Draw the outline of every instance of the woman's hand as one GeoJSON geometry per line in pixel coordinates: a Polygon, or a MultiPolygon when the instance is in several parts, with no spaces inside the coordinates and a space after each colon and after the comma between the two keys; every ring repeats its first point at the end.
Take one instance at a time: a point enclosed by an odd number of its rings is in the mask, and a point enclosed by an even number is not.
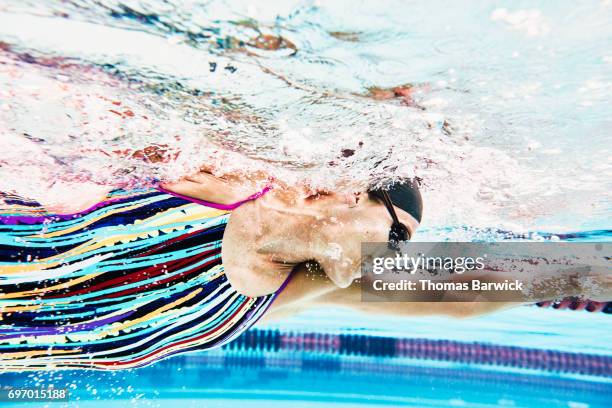
{"type": "Polygon", "coordinates": [[[241,180],[234,177],[216,177],[205,169],[195,174],[183,177],[175,182],[162,183],[160,186],[165,189],[185,196],[202,200],[209,202],[226,205],[238,202],[259,191],[254,184],[250,182],[241,180]]]}

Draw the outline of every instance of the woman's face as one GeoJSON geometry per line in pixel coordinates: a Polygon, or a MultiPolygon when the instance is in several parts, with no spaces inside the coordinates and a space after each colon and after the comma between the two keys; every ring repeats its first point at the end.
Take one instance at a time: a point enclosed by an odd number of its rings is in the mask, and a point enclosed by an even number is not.
{"type": "MultiPolygon", "coordinates": [[[[366,242],[387,242],[392,222],[392,218],[384,204],[381,200],[367,193],[363,193],[356,197],[354,208],[359,212],[358,218],[361,219],[364,225],[363,233],[365,234],[366,242]]],[[[414,235],[419,225],[418,221],[408,213],[396,206],[393,206],[400,222],[404,224],[408,229],[410,238],[414,235]]]]}
{"type": "MultiPolygon", "coordinates": [[[[378,199],[365,193],[352,197],[343,197],[339,204],[341,208],[336,207],[331,211],[338,220],[337,227],[330,231],[334,239],[342,248],[342,261],[347,263],[348,267],[332,267],[336,265],[328,265],[324,268],[329,278],[338,286],[343,288],[349,286],[354,280],[360,276],[361,252],[361,244],[365,242],[387,242],[392,223],[392,219],[384,204],[378,199]],[[346,204],[348,201],[348,209],[346,204]]],[[[408,228],[410,236],[413,236],[419,224],[411,215],[395,206],[396,213],[400,222],[408,228]]]]}

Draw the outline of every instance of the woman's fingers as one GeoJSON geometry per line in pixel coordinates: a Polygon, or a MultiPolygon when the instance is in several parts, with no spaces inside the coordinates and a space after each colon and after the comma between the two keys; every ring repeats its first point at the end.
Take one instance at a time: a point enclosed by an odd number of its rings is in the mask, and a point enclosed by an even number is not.
{"type": "Polygon", "coordinates": [[[191,197],[198,198],[204,192],[206,186],[199,182],[195,181],[185,178],[178,181],[166,183],[161,183],[160,186],[165,189],[179,194],[191,197]]]}
{"type": "Polygon", "coordinates": [[[185,196],[219,204],[231,204],[241,200],[249,196],[252,192],[243,188],[237,184],[233,184],[209,174],[197,174],[185,177],[175,182],[164,183],[160,184],[161,187],[172,192],[185,196]]]}

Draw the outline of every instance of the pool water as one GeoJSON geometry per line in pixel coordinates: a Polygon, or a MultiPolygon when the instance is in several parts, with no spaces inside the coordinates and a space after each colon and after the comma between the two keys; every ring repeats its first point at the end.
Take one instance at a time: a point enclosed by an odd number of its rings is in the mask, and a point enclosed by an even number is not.
{"type": "MultiPolygon", "coordinates": [[[[442,1],[246,1],[160,0],[60,1],[0,0],[0,132],[4,146],[0,151],[0,191],[12,191],[27,197],[68,194],[88,185],[146,186],[152,178],[173,179],[206,162],[222,172],[263,170],[288,183],[304,182],[319,188],[349,189],[371,181],[403,176],[420,177],[425,204],[424,220],[415,240],[493,241],[502,239],[596,241],[612,241],[612,156],[610,152],[610,108],[612,100],[612,2],[606,0],[566,1],[483,1],[470,3],[442,1]],[[160,153],[154,160],[135,153],[153,147],[160,153]]],[[[431,355],[396,355],[343,352],[323,347],[274,348],[264,341],[168,359],[142,369],[116,372],[60,372],[0,373],[0,384],[66,386],[74,397],[68,406],[300,407],[409,406],[608,407],[612,399],[612,338],[608,314],[519,308],[476,319],[367,317],[342,310],[316,310],[255,329],[268,333],[283,333],[286,339],[323,338],[394,339],[392,343],[446,340],[467,354],[476,341],[488,350],[551,357],[552,364],[481,364],[468,359],[435,358],[431,355]],[[589,355],[593,370],[581,371],[582,355],[589,355]],[[560,370],[556,358],[568,358],[570,370],[560,370]]]]}
{"type": "Polygon", "coordinates": [[[608,127],[612,80],[610,49],[612,7],[609,1],[482,1],[475,5],[435,0],[422,4],[397,1],[273,1],[257,4],[246,1],[153,0],[139,1],[38,1],[4,0],[0,6],[0,41],[6,44],[0,76],[3,100],[0,115],[12,148],[2,152],[1,186],[32,194],[62,190],[57,178],[78,183],[143,184],[152,176],[171,180],[205,161],[222,171],[264,169],[281,180],[339,189],[408,174],[422,178],[426,205],[424,229],[434,228],[439,239],[447,236],[470,240],[478,231],[465,232],[464,227],[553,232],[609,230],[611,164],[608,127]],[[118,154],[117,150],[141,149],[160,145],[167,160],[154,162],[118,154]],[[388,98],[381,89],[400,87],[400,96],[388,98]],[[21,163],[20,157],[36,158],[21,163]]]}
{"type": "Polygon", "coordinates": [[[141,369],[115,372],[79,371],[8,373],[0,375],[3,385],[53,385],[70,389],[71,402],[63,405],[81,407],[114,406],[164,407],[176,404],[187,407],[334,406],[387,406],[436,407],[459,406],[482,407],[506,406],[517,407],[607,407],[612,396],[612,334],[600,328],[608,324],[608,315],[551,310],[523,307],[488,316],[460,321],[446,318],[411,319],[373,318],[344,311],[314,310],[277,324],[261,325],[244,334],[241,339],[221,349],[177,356],[141,369]],[[408,338],[408,344],[422,344],[403,356],[382,345],[408,338]],[[422,345],[442,342],[454,346],[455,354],[440,352],[422,345]],[[481,350],[496,350],[479,364],[471,352],[478,343],[481,350]],[[599,356],[589,364],[578,356],[599,356]],[[546,352],[531,360],[528,355],[536,351],[546,352]],[[332,344],[338,336],[342,337],[339,349],[332,344]],[[373,347],[372,338],[378,339],[378,347],[373,347]],[[522,357],[517,359],[508,358],[513,353],[522,357]],[[533,363],[531,369],[524,363],[529,360],[533,363]],[[544,358],[551,364],[541,364],[544,358]],[[491,364],[496,359],[504,363],[491,364]]]}

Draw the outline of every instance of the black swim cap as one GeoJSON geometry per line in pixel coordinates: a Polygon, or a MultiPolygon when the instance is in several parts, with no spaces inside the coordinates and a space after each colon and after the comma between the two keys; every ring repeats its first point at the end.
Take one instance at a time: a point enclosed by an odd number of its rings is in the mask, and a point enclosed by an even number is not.
{"type": "Polygon", "coordinates": [[[393,204],[395,206],[407,212],[420,223],[422,218],[423,204],[421,195],[416,180],[404,180],[406,181],[397,182],[389,186],[387,190],[393,204]]]}

